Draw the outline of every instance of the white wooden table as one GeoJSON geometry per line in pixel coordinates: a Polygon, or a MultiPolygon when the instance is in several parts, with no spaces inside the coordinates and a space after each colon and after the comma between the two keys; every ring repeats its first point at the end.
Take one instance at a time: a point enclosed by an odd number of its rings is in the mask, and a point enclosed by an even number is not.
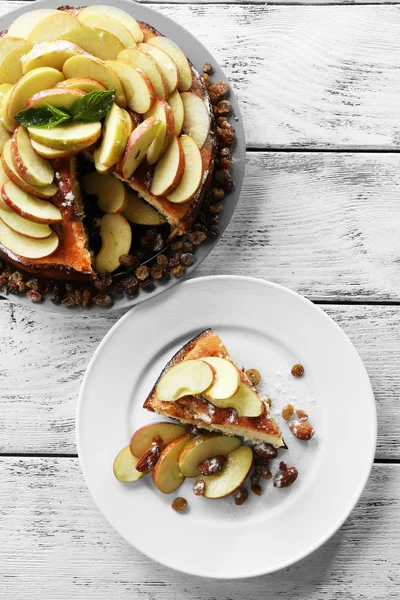
{"type": "MultiPolygon", "coordinates": [[[[323,307],[349,335],[362,357],[370,374],[378,406],[379,432],[376,459],[371,478],[359,504],[341,530],[314,555],[281,573],[240,582],[217,582],[181,575],[154,563],[127,545],[107,524],[95,506],[85,486],[76,455],[74,427],[76,401],[83,373],[98,343],[122,314],[105,312],[102,316],[50,315],[0,301],[0,598],[7,600],[129,600],[212,600],[253,600],[261,598],[301,600],[376,599],[400,598],[400,111],[400,4],[368,1],[349,4],[324,0],[235,3],[204,0],[200,3],[161,3],[153,6],[178,21],[206,44],[229,76],[241,103],[247,134],[247,173],[240,203],[225,237],[195,274],[248,274],[278,282],[303,294],[323,307]]],[[[0,14],[30,2],[0,2],[0,14]]],[[[342,468],[354,469],[349,448],[349,463],[342,468]]]]}

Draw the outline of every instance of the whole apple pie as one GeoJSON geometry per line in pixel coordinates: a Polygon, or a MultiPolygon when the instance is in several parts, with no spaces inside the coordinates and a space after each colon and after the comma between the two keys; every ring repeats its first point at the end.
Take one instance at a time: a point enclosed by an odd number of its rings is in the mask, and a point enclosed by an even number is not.
{"type": "MultiPolygon", "coordinates": [[[[235,134],[228,122],[229,102],[222,99],[228,88],[222,82],[210,87],[209,64],[201,77],[178,45],[145,23],[139,22],[121,9],[105,5],[94,5],[81,8],[40,9],[28,12],[17,18],[0,38],[0,152],[0,259],[20,270],[38,277],[60,280],[90,282],[105,274],[119,274],[123,268],[144,274],[143,261],[149,248],[155,256],[168,245],[179,245],[181,237],[194,231],[192,248],[206,237],[204,231],[216,226],[221,200],[232,184],[229,178],[230,148],[235,134]],[[209,194],[217,155],[220,167],[218,186],[209,194]],[[197,221],[205,204],[211,204],[207,226],[197,221]]],[[[180,261],[182,251],[172,266],[178,277],[192,258],[180,261]]],[[[166,266],[164,259],[155,264],[154,279],[163,277],[166,266]]]]}

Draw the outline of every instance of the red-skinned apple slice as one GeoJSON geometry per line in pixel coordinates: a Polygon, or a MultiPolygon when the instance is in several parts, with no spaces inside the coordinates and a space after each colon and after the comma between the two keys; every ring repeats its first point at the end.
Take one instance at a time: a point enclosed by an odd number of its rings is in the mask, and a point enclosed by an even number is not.
{"type": "Polygon", "coordinates": [[[102,127],[101,122],[80,123],[73,122],[57,126],[51,129],[47,129],[36,127],[28,127],[29,134],[33,139],[42,144],[47,145],[56,150],[61,150],[74,152],[91,146],[100,137],[102,127]]]}
{"type": "Polygon", "coordinates": [[[105,214],[100,221],[100,234],[102,241],[102,247],[95,259],[95,268],[97,272],[114,272],[120,265],[119,258],[121,255],[129,253],[132,241],[132,233],[130,223],[120,214],[105,214]]]}
{"type": "Polygon", "coordinates": [[[243,445],[229,453],[225,464],[222,470],[218,474],[207,476],[200,475],[196,481],[203,480],[205,483],[205,490],[203,496],[210,499],[215,499],[222,498],[231,494],[241,486],[249,474],[253,461],[253,452],[250,447],[243,445]]]}
{"type": "Polygon", "coordinates": [[[5,210],[1,205],[0,210],[0,219],[10,228],[21,235],[37,239],[44,239],[50,236],[52,232],[51,228],[47,225],[33,222],[23,218],[12,210],[6,207],[5,210]]]}
{"type": "Polygon", "coordinates": [[[240,439],[236,437],[230,436],[210,434],[201,434],[194,437],[184,448],[179,459],[179,466],[180,470],[185,477],[197,477],[200,473],[198,466],[206,460],[219,455],[226,456],[241,445],[240,439]]]}
{"type": "Polygon", "coordinates": [[[80,47],[72,42],[61,40],[52,40],[35,44],[33,48],[21,58],[22,70],[24,74],[36,68],[43,67],[51,67],[61,71],[63,66],[67,59],[77,54],[83,54],[85,51],[80,47]]]}
{"type": "Polygon", "coordinates": [[[95,57],[87,55],[77,55],[70,58],[64,63],[63,72],[65,79],[86,77],[97,81],[109,90],[116,89],[115,101],[120,107],[126,107],[126,99],[122,84],[119,78],[112,69],[109,68],[105,62],[95,57]]]}
{"type": "Polygon", "coordinates": [[[86,95],[85,91],[75,89],[51,88],[51,89],[43,90],[33,95],[27,102],[27,108],[39,108],[47,105],[51,105],[57,108],[64,108],[68,110],[74,103],[86,95]]]}
{"type": "Polygon", "coordinates": [[[2,152],[5,145],[10,139],[11,137],[11,133],[6,129],[2,123],[0,123],[0,153],[2,152]]]}
{"type": "Polygon", "coordinates": [[[129,179],[145,157],[148,149],[155,138],[162,125],[160,121],[154,118],[150,118],[142,122],[130,135],[127,143],[125,151],[118,165],[117,171],[126,179],[129,179]]]}
{"type": "Polygon", "coordinates": [[[93,79],[82,77],[78,77],[65,80],[57,84],[55,88],[77,89],[89,93],[95,91],[105,91],[106,89],[102,84],[98,82],[93,79]]]}
{"type": "Polygon", "coordinates": [[[56,233],[52,231],[51,235],[44,239],[37,239],[20,234],[10,228],[0,219],[0,244],[15,254],[30,259],[38,259],[46,257],[52,254],[57,250],[59,243],[59,239],[56,233]]]}
{"type": "Polygon", "coordinates": [[[128,107],[135,112],[142,114],[146,113],[152,106],[155,100],[155,95],[153,86],[144,71],[132,65],[118,61],[105,61],[106,66],[117,75],[122,83],[128,107]]]}
{"type": "Polygon", "coordinates": [[[136,466],[139,459],[132,455],[129,445],[121,450],[116,457],[113,464],[113,471],[116,478],[120,481],[124,483],[130,483],[136,481],[144,476],[146,474],[144,472],[140,472],[136,470],[136,466]]]}
{"type": "Polygon", "coordinates": [[[97,196],[99,208],[105,213],[112,214],[117,214],[123,212],[127,206],[127,190],[123,183],[112,175],[103,175],[97,172],[91,172],[83,176],[81,183],[84,190],[89,194],[97,196]]]}
{"type": "Polygon", "coordinates": [[[161,49],[171,57],[178,69],[180,77],[179,85],[178,86],[181,91],[188,91],[192,85],[192,74],[189,62],[186,56],[177,44],[168,38],[161,36],[155,36],[148,39],[147,43],[161,49]]]}
{"type": "Polygon", "coordinates": [[[186,444],[193,438],[189,433],[181,437],[170,442],[163,450],[160,457],[153,470],[152,475],[155,486],[164,494],[169,494],[176,490],[183,482],[185,478],[180,471],[179,466],[179,457],[186,444]]]}
{"type": "Polygon", "coordinates": [[[203,173],[203,167],[201,155],[197,145],[191,137],[183,134],[180,138],[185,158],[185,167],[182,179],[179,185],[172,193],[167,196],[168,200],[175,203],[181,203],[186,202],[192,198],[196,193],[201,184],[203,173]]]}
{"type": "Polygon", "coordinates": [[[49,161],[37,155],[32,146],[30,138],[25,128],[19,126],[15,131],[12,140],[12,158],[15,169],[24,180],[31,185],[41,187],[49,185],[53,182],[54,176],[54,169],[49,161]]]}
{"type": "Polygon", "coordinates": [[[137,430],[132,436],[130,443],[130,451],[134,456],[141,457],[144,453],[150,449],[155,438],[161,438],[163,442],[160,447],[163,448],[174,440],[186,434],[185,428],[183,426],[168,422],[157,422],[145,426],[137,430]]]}
{"type": "Polygon", "coordinates": [[[3,186],[1,192],[2,198],[7,207],[23,218],[38,223],[51,225],[62,221],[62,216],[60,210],[49,201],[39,199],[29,194],[20,188],[11,181],[6,181],[3,186]]]}
{"type": "Polygon", "coordinates": [[[114,35],[106,30],[93,27],[81,27],[83,28],[76,29],[65,34],[60,38],[63,40],[67,40],[77,45],[87,52],[102,60],[115,60],[120,52],[124,49],[122,42],[114,35]]]}
{"type": "Polygon", "coordinates": [[[153,178],[150,189],[151,193],[157,196],[164,196],[172,192],[181,182],[185,166],[185,159],[181,143],[178,137],[174,136],[170,145],[159,162],[158,162],[154,171],[153,178]]]}
{"type": "Polygon", "coordinates": [[[143,43],[138,46],[140,50],[145,52],[151,56],[156,62],[164,76],[167,83],[169,94],[172,94],[178,87],[180,79],[178,68],[174,62],[167,53],[160,49],[147,43],[143,43]]]}
{"type": "Polygon", "coordinates": [[[141,42],[143,39],[143,33],[139,24],[131,15],[116,7],[107,5],[94,5],[86,7],[80,11],[78,17],[81,23],[90,27],[95,27],[95,24],[102,16],[105,24],[111,21],[116,21],[126,29],[131,36],[123,42],[126,47],[134,46],[136,42],[141,42]]]}
{"type": "Polygon", "coordinates": [[[11,138],[4,146],[1,158],[4,170],[11,181],[15,183],[18,187],[37,198],[48,199],[52,198],[57,191],[57,186],[53,183],[47,186],[40,187],[31,185],[24,180],[15,169],[12,158],[11,138]]]}
{"type": "Polygon", "coordinates": [[[0,83],[16,84],[23,74],[22,67],[22,59],[26,53],[30,51],[33,45],[29,43],[25,43],[24,46],[21,46],[10,53],[10,55],[5,58],[0,67],[0,83]]]}
{"type": "Polygon", "coordinates": [[[183,127],[184,117],[184,109],[182,100],[181,95],[177,89],[169,96],[168,102],[172,110],[174,116],[175,128],[174,130],[176,135],[179,136],[181,132],[183,127]]]}
{"type": "Polygon", "coordinates": [[[49,160],[54,160],[62,158],[66,158],[74,155],[78,153],[78,151],[68,151],[56,150],[40,143],[32,139],[31,140],[32,147],[36,153],[40,156],[49,160]]]}
{"type": "Polygon", "coordinates": [[[157,97],[152,107],[144,116],[145,119],[153,117],[161,121],[162,125],[153,142],[149,148],[146,156],[149,164],[152,165],[157,163],[163,155],[169,146],[174,136],[174,119],[172,111],[168,103],[157,97]]]}
{"type": "Polygon", "coordinates": [[[77,18],[72,14],[61,11],[57,11],[56,13],[48,16],[38,22],[36,26],[32,29],[27,37],[28,41],[37,43],[40,42],[55,40],[67,32],[81,27],[81,25],[77,18]]]}
{"type": "Polygon", "coordinates": [[[128,204],[123,214],[131,223],[140,225],[155,226],[161,225],[165,223],[165,218],[146,202],[138,196],[137,192],[132,190],[128,190],[128,204]]]}
{"type": "Polygon", "coordinates": [[[130,132],[126,116],[126,112],[115,104],[113,104],[106,117],[102,131],[102,138],[100,146],[94,153],[95,168],[101,173],[108,171],[112,166],[116,164],[124,152],[130,132]]]}
{"type": "Polygon", "coordinates": [[[168,401],[172,402],[182,397],[189,395],[196,395],[200,394],[209,388],[214,382],[214,368],[201,360],[184,360],[167,370],[157,383],[156,390],[157,398],[162,401],[168,401]]]}
{"type": "Polygon", "coordinates": [[[207,109],[202,99],[198,96],[190,92],[184,92],[181,94],[184,110],[184,114],[183,129],[186,134],[191,136],[201,150],[209,134],[210,126],[210,117],[207,109]]]}
{"type": "Polygon", "coordinates": [[[156,62],[150,55],[137,48],[129,48],[121,51],[118,56],[117,60],[138,67],[144,71],[152,83],[156,96],[165,100],[168,96],[169,92],[167,83],[164,76],[161,71],[156,62]]]}

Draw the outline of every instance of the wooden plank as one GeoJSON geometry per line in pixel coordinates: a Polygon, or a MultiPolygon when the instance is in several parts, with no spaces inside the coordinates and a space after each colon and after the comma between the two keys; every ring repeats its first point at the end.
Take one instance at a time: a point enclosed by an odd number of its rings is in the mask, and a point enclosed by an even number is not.
{"type": "Polygon", "coordinates": [[[4,458],[0,460],[0,476],[2,483],[0,506],[2,541],[0,548],[1,575],[0,584],[5,599],[38,600],[50,598],[54,600],[83,600],[95,596],[96,600],[154,599],[173,600],[180,598],[191,600],[241,600],[245,598],[264,598],[268,589],[268,597],[289,600],[331,600],[371,598],[382,600],[399,597],[400,537],[394,533],[400,528],[400,465],[376,465],[361,500],[341,530],[317,552],[283,572],[246,581],[218,582],[183,575],[154,563],[126,544],[111,528],[95,506],[86,488],[76,459],[32,458],[28,459],[4,458]]]}
{"type": "MultiPolygon", "coordinates": [[[[156,9],[174,19],[193,33],[207,46],[224,69],[238,95],[243,112],[248,146],[255,148],[277,147],[342,148],[398,148],[400,143],[400,70],[400,40],[398,34],[400,23],[400,7],[391,5],[356,6],[276,6],[229,4],[154,4],[156,9]]],[[[2,1],[0,5],[0,14],[7,12],[17,3],[2,1]]]]}
{"type": "MultiPolygon", "coordinates": [[[[75,407],[81,381],[86,367],[98,344],[120,315],[112,313],[96,316],[79,317],[66,315],[45,314],[24,308],[18,308],[6,302],[0,304],[1,357],[0,384],[1,407],[0,416],[0,431],[7,433],[0,437],[0,453],[75,453],[75,407]]],[[[365,363],[371,379],[377,401],[379,428],[377,458],[400,459],[400,405],[398,401],[400,394],[400,307],[374,306],[328,306],[323,307],[338,323],[350,337],[365,363]]]]}

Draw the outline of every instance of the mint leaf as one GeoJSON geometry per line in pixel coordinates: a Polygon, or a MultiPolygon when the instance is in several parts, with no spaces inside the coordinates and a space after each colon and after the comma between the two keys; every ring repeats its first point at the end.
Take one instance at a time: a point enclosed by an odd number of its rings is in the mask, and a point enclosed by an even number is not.
{"type": "Polygon", "coordinates": [[[114,101],[116,90],[98,91],[94,91],[87,94],[83,97],[72,104],[70,111],[74,120],[84,122],[93,122],[101,120],[111,108],[114,101]]]}
{"type": "Polygon", "coordinates": [[[71,116],[65,111],[49,105],[38,108],[31,108],[23,110],[16,114],[15,118],[18,123],[24,127],[34,127],[51,129],[62,123],[70,120],[71,116]]]}

